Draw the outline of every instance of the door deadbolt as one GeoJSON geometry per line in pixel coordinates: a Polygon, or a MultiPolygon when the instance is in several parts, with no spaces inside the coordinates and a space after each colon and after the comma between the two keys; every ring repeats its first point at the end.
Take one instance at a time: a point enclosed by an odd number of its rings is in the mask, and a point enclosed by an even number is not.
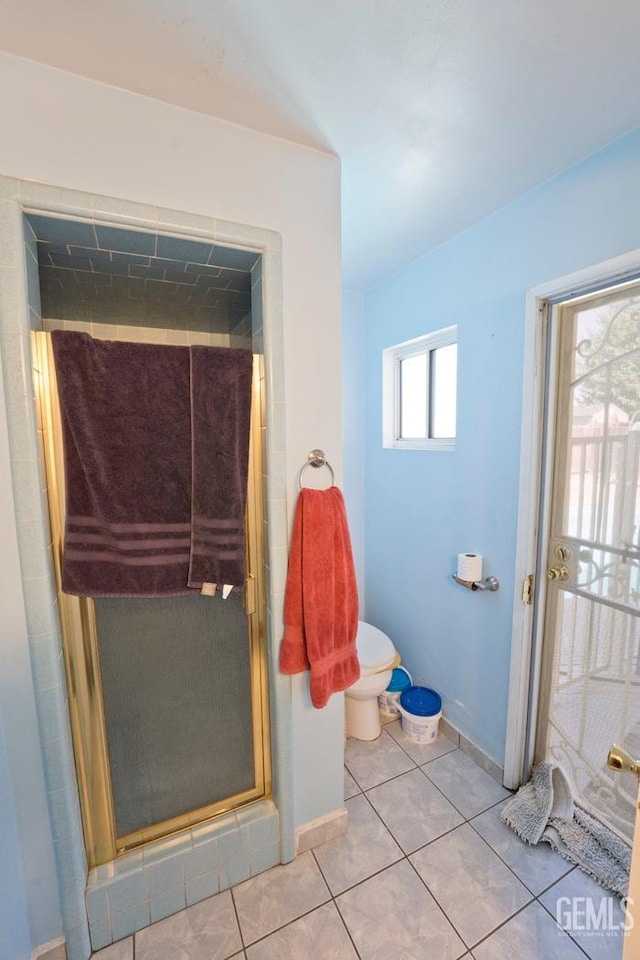
{"type": "Polygon", "coordinates": [[[551,581],[565,581],[570,577],[570,572],[567,566],[562,564],[551,567],[547,570],[547,578],[551,581]]]}

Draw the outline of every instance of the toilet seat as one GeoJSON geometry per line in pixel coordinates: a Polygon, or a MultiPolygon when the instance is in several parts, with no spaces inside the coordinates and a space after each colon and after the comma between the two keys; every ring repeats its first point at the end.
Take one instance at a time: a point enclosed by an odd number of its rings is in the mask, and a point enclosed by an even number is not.
{"type": "Polygon", "coordinates": [[[361,673],[361,677],[387,669],[396,656],[395,648],[389,637],[376,627],[359,620],[356,641],[356,645],[361,673]]]}

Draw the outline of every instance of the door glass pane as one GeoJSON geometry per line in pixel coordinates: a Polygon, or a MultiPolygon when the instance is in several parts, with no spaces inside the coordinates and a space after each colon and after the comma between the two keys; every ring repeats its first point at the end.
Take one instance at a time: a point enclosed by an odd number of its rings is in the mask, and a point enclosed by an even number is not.
{"type": "Polygon", "coordinates": [[[427,434],[427,361],[428,357],[427,352],[408,357],[400,361],[400,438],[405,439],[425,438],[427,434]]]}
{"type": "Polygon", "coordinates": [[[637,784],[631,775],[614,773],[605,766],[608,750],[615,741],[637,756],[640,749],[640,295],[636,286],[565,306],[560,313],[561,346],[555,453],[556,472],[552,500],[552,527],[548,567],[557,569],[560,559],[566,566],[567,579],[550,582],[547,592],[544,642],[547,667],[545,680],[547,713],[541,716],[542,757],[559,763],[572,782],[576,801],[630,841],[632,835],[637,784]]]}
{"type": "Polygon", "coordinates": [[[556,615],[555,632],[558,639],[555,647],[553,669],[554,683],[550,700],[546,759],[558,762],[572,780],[576,799],[594,815],[630,839],[633,831],[637,779],[636,775],[615,773],[606,767],[607,752],[614,742],[623,743],[635,757],[640,751],[640,661],[638,655],[640,635],[638,617],[563,590],[559,594],[556,615]]]}
{"type": "Polygon", "coordinates": [[[454,343],[431,351],[431,437],[436,438],[454,438],[456,434],[457,355],[457,344],[454,343]]]}
{"type": "Polygon", "coordinates": [[[117,833],[121,837],[242,792],[254,787],[253,724],[251,701],[251,670],[248,628],[242,592],[233,591],[227,599],[192,596],[168,598],[100,599],[94,600],[117,833]]]}
{"type": "Polygon", "coordinates": [[[563,530],[559,532],[582,542],[577,557],[579,586],[589,592],[638,609],[640,596],[640,500],[639,472],[640,430],[640,297],[618,295],[577,310],[574,317],[573,369],[569,400],[569,492],[564,504],[563,530]]]}

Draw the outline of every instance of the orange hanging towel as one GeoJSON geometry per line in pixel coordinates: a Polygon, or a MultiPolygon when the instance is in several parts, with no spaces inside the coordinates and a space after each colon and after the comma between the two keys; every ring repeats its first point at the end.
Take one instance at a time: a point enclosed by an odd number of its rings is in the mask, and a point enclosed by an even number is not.
{"type": "Polygon", "coordinates": [[[339,489],[333,486],[325,490],[305,488],[300,492],[295,513],[284,605],[285,631],[280,650],[280,668],[283,673],[292,674],[311,669],[310,692],[313,705],[318,708],[325,706],[332,693],[345,690],[360,677],[360,669],[355,644],[358,621],[358,596],[351,544],[343,498],[339,489]]]}

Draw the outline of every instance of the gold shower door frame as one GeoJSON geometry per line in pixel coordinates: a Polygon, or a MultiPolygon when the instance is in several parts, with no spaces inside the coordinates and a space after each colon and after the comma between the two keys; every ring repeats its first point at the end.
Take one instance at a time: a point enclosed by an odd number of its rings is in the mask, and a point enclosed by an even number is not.
{"type": "Polygon", "coordinates": [[[262,356],[253,355],[251,426],[246,517],[246,557],[245,608],[247,612],[251,663],[251,690],[255,787],[198,809],[123,836],[117,836],[107,740],[94,605],[92,599],[67,595],[61,591],[61,563],[64,523],[64,467],[61,424],[50,334],[44,332],[32,333],[36,401],[39,409],[43,438],[52,542],[60,612],[71,724],[86,850],[90,868],[111,861],[132,848],[164,837],[271,794],[271,768],[265,623],[264,560],[264,514],[262,490],[262,356]]]}

